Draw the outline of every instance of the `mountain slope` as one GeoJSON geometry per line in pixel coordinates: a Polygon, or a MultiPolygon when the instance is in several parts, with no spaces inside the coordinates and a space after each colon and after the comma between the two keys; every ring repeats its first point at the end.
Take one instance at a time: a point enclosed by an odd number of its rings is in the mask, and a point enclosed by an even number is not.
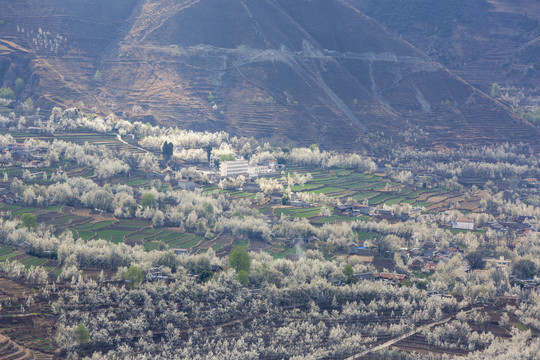
{"type": "Polygon", "coordinates": [[[382,136],[406,143],[429,146],[508,141],[534,141],[538,131],[517,117],[502,104],[495,102],[409,44],[387,32],[349,3],[342,0],[182,0],[161,0],[119,1],[112,15],[105,7],[105,2],[82,2],[78,5],[61,0],[40,2],[42,17],[22,11],[25,4],[31,9],[35,1],[25,0],[19,5],[12,4],[4,29],[10,29],[14,40],[28,47],[35,56],[32,71],[41,80],[34,90],[42,106],[81,100],[88,107],[95,106],[102,111],[126,112],[132,117],[201,130],[226,130],[234,134],[261,137],[284,143],[310,144],[315,142],[326,148],[362,149],[368,140],[382,136]],[[14,21],[50,28],[51,33],[65,31],[68,38],[60,47],[59,53],[43,53],[14,30],[14,21]],[[92,12],[99,21],[91,21],[79,28],[75,21],[92,12]],[[66,14],[59,17],[52,15],[60,11],[66,14]]]}
{"type": "Polygon", "coordinates": [[[517,87],[540,106],[540,66],[537,61],[540,54],[540,2],[536,0],[419,0],[412,2],[401,0],[346,0],[358,6],[389,29],[398,34],[429,54],[432,58],[444,64],[457,74],[482,90],[488,92],[494,82],[510,87],[517,87]]]}

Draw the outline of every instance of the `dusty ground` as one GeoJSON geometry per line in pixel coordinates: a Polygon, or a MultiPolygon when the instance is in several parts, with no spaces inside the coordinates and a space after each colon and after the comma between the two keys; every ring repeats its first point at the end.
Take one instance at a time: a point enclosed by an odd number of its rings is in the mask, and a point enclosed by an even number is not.
{"type": "Polygon", "coordinates": [[[47,300],[36,295],[36,289],[13,281],[0,275],[0,302],[2,306],[0,320],[0,359],[52,359],[54,354],[52,341],[53,327],[55,320],[47,300]]]}

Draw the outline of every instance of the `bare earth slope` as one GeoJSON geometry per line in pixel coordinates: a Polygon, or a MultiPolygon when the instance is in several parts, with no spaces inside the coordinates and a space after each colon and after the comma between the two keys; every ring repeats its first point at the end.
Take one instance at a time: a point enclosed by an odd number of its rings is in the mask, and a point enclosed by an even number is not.
{"type": "Polygon", "coordinates": [[[371,16],[389,29],[429,54],[434,60],[439,61],[470,83],[488,93],[493,83],[521,88],[525,93],[540,102],[540,65],[538,61],[540,54],[540,2],[536,0],[420,0],[413,2],[398,0],[346,0],[360,7],[371,16]]]}
{"type": "Polygon", "coordinates": [[[285,143],[310,144],[315,142],[326,148],[361,149],[368,137],[385,136],[399,141],[423,146],[454,145],[508,141],[538,141],[538,130],[521,120],[502,104],[494,101],[409,44],[389,33],[344,0],[163,0],[115,1],[113,8],[108,1],[23,0],[6,6],[8,11],[0,16],[7,21],[0,27],[0,39],[11,41],[28,52],[9,47],[3,60],[7,65],[0,68],[5,84],[14,80],[15,72],[10,65],[29,58],[25,77],[37,79],[25,91],[44,108],[57,104],[75,104],[82,100],[87,108],[96,107],[105,113],[112,111],[171,125],[177,125],[200,130],[226,130],[238,135],[252,135],[285,143]],[[40,35],[39,28],[49,36],[40,35]]]}

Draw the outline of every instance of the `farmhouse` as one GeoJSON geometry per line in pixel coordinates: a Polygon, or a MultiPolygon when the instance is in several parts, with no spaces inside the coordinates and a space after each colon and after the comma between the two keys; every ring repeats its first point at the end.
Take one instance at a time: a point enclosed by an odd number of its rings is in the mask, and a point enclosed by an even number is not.
{"type": "Polygon", "coordinates": [[[538,183],[539,184],[536,178],[526,178],[522,180],[521,180],[520,184],[525,187],[529,187],[533,188],[538,187],[538,183]]]}
{"type": "Polygon", "coordinates": [[[370,206],[363,204],[359,205],[354,206],[353,211],[359,213],[359,214],[368,215],[370,214],[371,208],[370,206]]]}
{"type": "Polygon", "coordinates": [[[335,215],[349,216],[353,209],[353,205],[351,204],[343,204],[335,207],[335,215]]]}
{"type": "Polygon", "coordinates": [[[177,255],[188,255],[188,249],[182,248],[174,248],[172,249],[176,256],[177,255]]]}
{"type": "Polygon", "coordinates": [[[251,177],[257,177],[260,175],[271,175],[275,174],[275,167],[271,167],[264,165],[260,166],[256,166],[250,167],[248,168],[248,172],[251,177]]]}
{"type": "Polygon", "coordinates": [[[195,189],[195,183],[193,179],[194,178],[187,176],[189,177],[182,177],[182,178],[178,180],[178,184],[179,188],[186,190],[194,191],[195,189]]]}
{"type": "Polygon", "coordinates": [[[436,271],[437,269],[438,264],[437,263],[429,262],[424,265],[424,270],[432,273],[436,271]]]}
{"type": "Polygon", "coordinates": [[[507,267],[511,264],[511,260],[507,260],[503,257],[505,256],[500,256],[498,259],[494,258],[487,258],[481,259],[486,263],[486,267],[490,265],[488,264],[494,264],[497,268],[507,267]]]}
{"type": "Polygon", "coordinates": [[[406,279],[408,277],[404,274],[392,273],[386,273],[382,272],[377,275],[378,274],[373,274],[376,276],[377,276],[383,280],[391,281],[395,281],[400,282],[406,279]]]}
{"type": "Polygon", "coordinates": [[[374,282],[378,280],[380,278],[372,273],[365,273],[361,274],[355,274],[354,277],[359,281],[364,281],[362,280],[374,282]]]}
{"type": "Polygon", "coordinates": [[[386,218],[390,218],[394,216],[394,212],[393,210],[383,209],[375,209],[374,212],[376,216],[384,217],[386,218]]]}
{"type": "Polygon", "coordinates": [[[458,219],[452,224],[452,228],[456,229],[473,230],[474,228],[474,222],[473,220],[465,219],[458,219]]]}
{"type": "Polygon", "coordinates": [[[410,263],[410,268],[413,270],[420,271],[425,266],[425,262],[423,258],[419,257],[416,257],[412,259],[410,263]]]}

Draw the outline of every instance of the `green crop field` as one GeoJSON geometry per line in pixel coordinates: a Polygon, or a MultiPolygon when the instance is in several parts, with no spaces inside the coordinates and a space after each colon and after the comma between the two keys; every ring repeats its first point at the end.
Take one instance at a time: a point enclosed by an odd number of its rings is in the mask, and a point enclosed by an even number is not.
{"type": "Polygon", "coordinates": [[[132,232],[133,231],[127,230],[115,230],[107,229],[105,230],[101,230],[97,231],[97,238],[106,240],[111,241],[115,243],[120,243],[124,241],[124,237],[128,234],[132,232]]]}
{"type": "Polygon", "coordinates": [[[2,256],[6,254],[11,253],[13,251],[13,247],[11,246],[0,246],[0,256],[2,256]]]}
{"type": "Polygon", "coordinates": [[[34,258],[30,261],[28,261],[23,264],[25,264],[25,268],[28,269],[32,266],[38,267],[44,265],[48,260],[49,259],[39,258],[34,258]]]}
{"type": "Polygon", "coordinates": [[[268,253],[272,255],[274,259],[282,259],[287,257],[287,255],[294,254],[296,253],[296,249],[294,248],[288,248],[283,251],[279,252],[273,252],[267,251],[268,253]]]}
{"type": "Polygon", "coordinates": [[[151,180],[147,179],[133,179],[135,180],[131,180],[124,182],[125,185],[134,186],[140,185],[147,184],[151,182],[151,180]]]}
{"type": "Polygon", "coordinates": [[[337,192],[343,191],[343,189],[342,188],[332,187],[325,187],[311,191],[310,192],[317,194],[325,194],[337,192]]]}
{"type": "Polygon", "coordinates": [[[149,241],[144,243],[144,248],[148,251],[156,250],[159,249],[160,245],[160,243],[158,242],[149,242],[149,241]]]}
{"type": "Polygon", "coordinates": [[[96,230],[100,229],[105,228],[114,223],[116,222],[114,221],[100,221],[102,222],[95,223],[90,226],[87,230],[96,230]]]}
{"type": "Polygon", "coordinates": [[[399,197],[397,198],[392,198],[385,201],[384,204],[389,206],[397,204],[406,199],[403,197],[399,197]]]}
{"type": "Polygon", "coordinates": [[[13,257],[18,255],[21,254],[16,252],[12,252],[10,253],[5,254],[1,256],[0,257],[0,262],[3,261],[8,260],[13,257]]]}
{"type": "Polygon", "coordinates": [[[393,197],[393,195],[391,194],[380,194],[377,196],[369,199],[369,203],[373,205],[382,203],[387,200],[393,197]]]}
{"type": "Polygon", "coordinates": [[[317,183],[308,183],[310,184],[299,185],[295,185],[291,187],[291,190],[296,192],[305,190],[309,190],[316,189],[320,187],[322,187],[322,185],[317,183]]]}

